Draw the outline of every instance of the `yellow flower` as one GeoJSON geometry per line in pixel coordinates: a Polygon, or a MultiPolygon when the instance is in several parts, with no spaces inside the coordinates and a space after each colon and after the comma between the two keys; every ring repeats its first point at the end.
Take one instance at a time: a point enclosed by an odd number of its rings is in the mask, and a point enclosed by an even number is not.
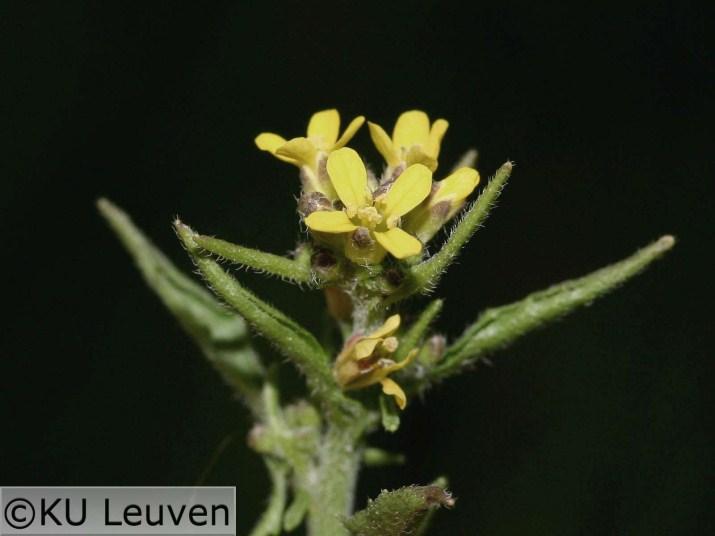
{"type": "Polygon", "coordinates": [[[338,356],[334,366],[334,376],[343,389],[357,389],[380,383],[385,394],[392,396],[400,409],[404,409],[407,401],[405,393],[395,381],[387,376],[405,367],[412,361],[417,353],[417,349],[412,350],[407,357],[398,363],[388,357],[396,351],[398,345],[398,341],[394,334],[400,326],[400,315],[396,314],[388,318],[381,327],[367,335],[354,337],[348,340],[344,348],[338,356]]]}
{"type": "Polygon", "coordinates": [[[315,113],[310,119],[305,137],[297,137],[287,140],[279,135],[272,133],[261,133],[254,140],[259,149],[269,152],[279,159],[300,167],[307,167],[314,173],[318,172],[320,160],[327,154],[346,145],[365,121],[365,117],[361,116],[354,118],[339,138],[340,124],[340,117],[337,109],[330,109],[315,113]]]}
{"type": "Polygon", "coordinates": [[[420,253],[423,245],[420,241],[400,228],[401,218],[421,203],[430,194],[432,183],[432,174],[423,164],[415,164],[409,167],[393,182],[385,193],[381,193],[385,186],[378,188],[374,199],[369,186],[366,168],[358,154],[350,148],[343,148],[330,153],[327,162],[327,174],[344,208],[340,210],[322,210],[311,213],[304,220],[310,230],[318,232],[350,235],[345,242],[345,255],[356,262],[372,264],[381,262],[387,251],[400,260],[420,253]]]}
{"type": "Polygon", "coordinates": [[[368,122],[371,137],[377,149],[382,155],[390,168],[394,168],[402,164],[406,166],[416,163],[421,163],[434,172],[437,167],[441,141],[447,130],[449,123],[443,119],[438,119],[430,126],[429,118],[425,112],[417,110],[413,110],[402,113],[396,122],[391,139],[383,128],[373,122],[368,122]]]}
{"type": "Polygon", "coordinates": [[[479,174],[474,168],[462,167],[454,172],[444,179],[433,184],[431,193],[423,203],[409,214],[404,223],[405,230],[419,238],[424,243],[430,240],[434,234],[463,207],[467,197],[472,193],[479,183],[480,178],[479,174]]]}

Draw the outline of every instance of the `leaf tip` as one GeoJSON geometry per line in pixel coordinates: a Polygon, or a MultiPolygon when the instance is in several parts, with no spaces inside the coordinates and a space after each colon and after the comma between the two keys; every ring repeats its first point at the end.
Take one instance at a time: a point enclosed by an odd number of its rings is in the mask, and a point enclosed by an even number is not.
{"type": "Polygon", "coordinates": [[[665,252],[672,248],[676,243],[676,238],[672,235],[668,234],[661,237],[657,240],[655,244],[659,250],[665,252]]]}

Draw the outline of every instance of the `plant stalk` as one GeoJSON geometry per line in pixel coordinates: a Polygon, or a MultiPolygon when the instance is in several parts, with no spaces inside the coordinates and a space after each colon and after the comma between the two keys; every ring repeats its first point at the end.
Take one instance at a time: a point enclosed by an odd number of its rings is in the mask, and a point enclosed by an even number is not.
{"type": "Polygon", "coordinates": [[[309,536],[348,536],[349,533],[342,521],[353,512],[355,490],[362,452],[359,445],[365,429],[365,419],[359,419],[357,423],[335,422],[329,424],[320,449],[319,462],[314,475],[315,482],[310,491],[311,497],[307,523],[309,536]]]}

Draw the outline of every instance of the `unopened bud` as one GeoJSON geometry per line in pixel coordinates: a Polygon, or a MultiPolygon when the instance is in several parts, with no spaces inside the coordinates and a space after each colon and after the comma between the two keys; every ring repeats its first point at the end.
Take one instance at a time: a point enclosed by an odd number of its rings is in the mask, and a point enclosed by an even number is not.
{"type": "Polygon", "coordinates": [[[350,319],[353,309],[353,303],[351,297],[341,289],[337,287],[326,287],[324,291],[327,307],[330,314],[337,320],[346,321],[350,319]]]}
{"type": "Polygon", "coordinates": [[[388,353],[394,353],[397,349],[399,344],[397,338],[393,336],[384,339],[381,344],[381,348],[388,353]]]}
{"type": "Polygon", "coordinates": [[[442,360],[446,349],[446,336],[439,334],[435,334],[428,339],[421,350],[418,358],[420,362],[426,365],[433,365],[442,360]]]}

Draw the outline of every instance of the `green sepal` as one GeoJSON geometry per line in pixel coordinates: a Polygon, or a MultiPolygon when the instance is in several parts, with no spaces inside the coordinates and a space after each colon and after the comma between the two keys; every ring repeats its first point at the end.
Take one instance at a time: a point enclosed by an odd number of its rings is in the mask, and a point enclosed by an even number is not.
{"type": "Polygon", "coordinates": [[[353,536],[401,536],[412,533],[419,528],[426,514],[432,509],[436,509],[442,506],[449,507],[454,506],[454,500],[449,493],[439,486],[430,485],[428,486],[408,486],[392,491],[383,490],[375,500],[370,500],[366,508],[358,512],[344,522],[346,526],[353,536]]]}
{"type": "Polygon", "coordinates": [[[463,247],[487,218],[511,173],[513,166],[512,162],[505,162],[486,186],[475,202],[470,205],[454,228],[439,252],[421,263],[412,266],[405,272],[405,279],[397,290],[386,302],[393,303],[418,292],[425,293],[429,292],[435,288],[441,276],[456,258],[463,247]]]}
{"type": "Polygon", "coordinates": [[[556,320],[608,293],[643,270],[674,246],[676,240],[671,236],[663,236],[658,240],[638,251],[630,257],[580,278],[563,282],[547,289],[530,295],[524,299],[511,304],[486,310],[447,350],[443,361],[427,373],[427,381],[443,379],[458,372],[465,366],[493,351],[507,346],[529,332],[556,320]]]}
{"type": "Polygon", "coordinates": [[[251,268],[260,272],[278,276],[286,280],[298,283],[312,283],[314,279],[310,264],[310,247],[303,244],[293,260],[292,259],[246,247],[213,237],[201,235],[197,235],[193,237],[197,245],[208,252],[234,263],[251,268]]]}
{"type": "Polygon", "coordinates": [[[256,331],[274,344],[280,352],[290,359],[305,376],[312,395],[326,405],[326,409],[338,409],[350,411],[350,406],[355,405],[344,396],[333,378],[329,363],[330,359],[314,336],[283,313],[263,301],[246,289],[232,276],[224,271],[218,263],[200,249],[193,238],[197,235],[191,228],[177,220],[174,225],[177,233],[200,272],[213,291],[237,311],[256,331]]]}
{"type": "Polygon", "coordinates": [[[206,290],[176,268],[170,260],[136,227],[128,215],[107,199],[99,199],[96,206],[117,235],[134,260],[148,286],[153,290],[186,331],[195,341],[211,364],[216,368],[227,383],[245,398],[248,404],[255,410],[259,396],[264,370],[257,355],[250,344],[250,334],[243,319],[229,310],[206,290]]]}

